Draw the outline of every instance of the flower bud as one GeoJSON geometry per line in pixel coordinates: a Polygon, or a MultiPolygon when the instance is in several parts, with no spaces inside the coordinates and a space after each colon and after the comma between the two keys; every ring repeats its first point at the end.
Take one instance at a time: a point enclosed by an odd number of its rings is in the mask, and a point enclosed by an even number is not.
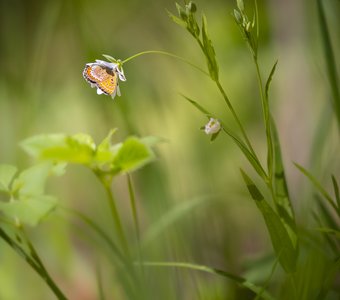
{"type": "Polygon", "coordinates": [[[195,13],[197,11],[197,7],[194,2],[190,1],[187,6],[189,11],[192,13],[195,13]]]}
{"type": "Polygon", "coordinates": [[[207,135],[211,135],[217,133],[221,130],[221,126],[220,122],[216,119],[212,118],[210,118],[209,122],[205,125],[204,130],[207,135]]]}

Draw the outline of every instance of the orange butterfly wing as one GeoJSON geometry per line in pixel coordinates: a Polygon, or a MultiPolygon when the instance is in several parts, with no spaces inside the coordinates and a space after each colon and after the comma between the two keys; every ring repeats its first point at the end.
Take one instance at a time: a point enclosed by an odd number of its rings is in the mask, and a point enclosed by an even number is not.
{"type": "Polygon", "coordinates": [[[92,65],[90,66],[86,66],[83,73],[85,79],[89,82],[93,84],[94,84],[106,94],[108,95],[112,95],[115,91],[117,88],[118,82],[118,78],[116,72],[109,73],[106,69],[101,67],[101,66],[96,65],[92,65]]]}

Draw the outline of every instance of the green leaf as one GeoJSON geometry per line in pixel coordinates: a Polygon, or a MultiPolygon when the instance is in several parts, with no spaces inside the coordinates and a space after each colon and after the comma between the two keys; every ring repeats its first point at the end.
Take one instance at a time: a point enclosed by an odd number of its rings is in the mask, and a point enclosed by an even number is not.
{"type": "Polygon", "coordinates": [[[191,99],[186,96],[181,94],[182,96],[183,97],[190,103],[194,106],[201,112],[209,118],[212,117],[212,114],[208,112],[208,111],[195,101],[191,99]]]}
{"type": "Polygon", "coordinates": [[[278,135],[276,127],[274,121],[272,120],[272,130],[274,153],[274,187],[275,195],[274,199],[277,211],[283,222],[286,228],[293,243],[295,248],[297,244],[297,234],[296,230],[295,217],[292,205],[290,199],[286,179],[285,172],[283,164],[280,144],[278,135]]]}
{"type": "Polygon", "coordinates": [[[207,21],[205,15],[203,15],[202,18],[202,38],[205,56],[206,56],[207,62],[208,67],[211,78],[215,81],[219,80],[218,79],[218,73],[219,73],[215,55],[215,51],[212,42],[209,38],[207,30],[207,21]]]}
{"type": "Polygon", "coordinates": [[[105,137],[103,141],[97,146],[97,151],[110,151],[111,145],[112,145],[111,140],[112,142],[112,137],[115,133],[118,130],[115,128],[111,130],[110,130],[109,134],[105,137]]]}
{"type": "Polygon", "coordinates": [[[242,13],[244,10],[244,5],[243,0],[237,0],[237,6],[242,13]]]}
{"type": "Polygon", "coordinates": [[[265,87],[265,91],[266,99],[268,99],[269,88],[274,74],[275,72],[278,61],[278,59],[274,64],[272,68],[266,83],[265,87]]]}
{"type": "Polygon", "coordinates": [[[7,191],[12,180],[17,171],[17,169],[16,167],[11,165],[1,164],[0,167],[0,191],[7,191]]]}
{"type": "Polygon", "coordinates": [[[180,26],[184,28],[187,28],[187,23],[181,19],[174,15],[172,13],[168,11],[168,14],[170,18],[171,18],[173,22],[180,26]]]}
{"type": "Polygon", "coordinates": [[[139,139],[134,137],[130,137],[122,143],[114,157],[113,163],[118,169],[119,171],[124,172],[130,172],[135,170],[141,167],[152,160],[154,157],[152,150],[139,139]]]}
{"type": "Polygon", "coordinates": [[[47,135],[40,135],[34,136],[23,141],[21,145],[28,154],[40,159],[62,162],[86,164],[90,164],[94,156],[95,146],[91,136],[84,134],[77,134],[72,136],[68,136],[63,134],[51,134],[47,135]]]}
{"type": "Polygon", "coordinates": [[[334,176],[333,174],[332,176],[332,180],[335,196],[337,204],[338,212],[340,215],[340,199],[339,188],[335,177],[334,176]]]}
{"type": "Polygon", "coordinates": [[[266,201],[261,193],[254,183],[246,173],[241,169],[242,176],[247,186],[249,192],[254,200],[256,205],[260,211],[263,217],[270,235],[273,247],[277,257],[280,263],[284,270],[288,273],[292,273],[296,270],[297,251],[294,247],[292,242],[285,227],[280,218],[266,201]]]}
{"type": "Polygon", "coordinates": [[[52,210],[56,207],[57,201],[55,197],[44,195],[38,195],[40,196],[29,197],[24,199],[14,200],[10,202],[0,202],[0,210],[8,217],[14,220],[18,220],[22,223],[27,224],[31,226],[36,226],[41,220],[44,217],[52,210]]]}
{"type": "Polygon", "coordinates": [[[24,140],[20,143],[21,147],[30,155],[36,158],[41,158],[45,149],[59,147],[64,147],[65,143],[66,135],[62,134],[44,134],[42,135],[36,135],[28,138],[24,140]]]}
{"type": "Polygon", "coordinates": [[[340,231],[338,230],[336,230],[331,228],[323,227],[319,227],[321,228],[317,228],[315,229],[321,232],[335,235],[338,238],[336,239],[340,239],[340,231]]]}
{"type": "Polygon", "coordinates": [[[42,195],[44,192],[45,183],[48,176],[52,167],[52,163],[42,163],[34,166],[21,172],[18,177],[14,180],[12,188],[13,192],[18,192],[20,196],[28,197],[42,195]]]}
{"type": "MultiPolygon", "coordinates": [[[[334,280],[339,273],[340,267],[340,259],[338,256],[331,264],[329,269],[328,269],[321,289],[316,299],[326,299],[327,294],[332,290],[332,285],[334,284],[334,280]]],[[[327,297],[328,300],[331,297],[327,297]]]]}
{"type": "Polygon", "coordinates": [[[112,142],[111,144],[112,137],[117,130],[118,129],[112,129],[104,140],[97,146],[95,154],[95,161],[99,163],[111,163],[114,157],[112,151],[111,152],[112,142]]]}
{"type": "Polygon", "coordinates": [[[182,262],[143,262],[142,265],[150,267],[172,267],[189,269],[198,271],[202,271],[208,273],[221,276],[229,279],[235,282],[241,286],[252,291],[256,294],[262,293],[261,294],[262,299],[269,300],[275,300],[268,292],[263,290],[263,288],[256,285],[248,281],[244,278],[235,275],[225,271],[213,268],[207,266],[190,263],[182,262]]]}
{"type": "Polygon", "coordinates": [[[333,105],[336,117],[338,122],[338,126],[340,127],[340,92],[339,77],[337,71],[337,67],[336,69],[337,64],[332,46],[330,33],[328,27],[324,8],[321,0],[317,0],[317,12],[318,10],[319,23],[321,31],[321,38],[324,49],[324,54],[326,62],[328,76],[330,84],[333,100],[333,105]]]}
{"type": "Polygon", "coordinates": [[[109,62],[116,63],[117,63],[117,60],[111,56],[106,54],[102,54],[102,56],[106,58],[109,62]]]}
{"type": "Polygon", "coordinates": [[[164,138],[155,136],[146,136],[146,137],[139,138],[141,142],[149,147],[152,147],[160,143],[167,142],[168,142],[168,140],[164,138]]]}
{"type": "Polygon", "coordinates": [[[300,165],[296,163],[294,163],[297,168],[307,177],[314,186],[329,203],[334,209],[337,213],[338,211],[338,210],[334,201],[327,191],[326,191],[314,176],[304,168],[300,165]]]}

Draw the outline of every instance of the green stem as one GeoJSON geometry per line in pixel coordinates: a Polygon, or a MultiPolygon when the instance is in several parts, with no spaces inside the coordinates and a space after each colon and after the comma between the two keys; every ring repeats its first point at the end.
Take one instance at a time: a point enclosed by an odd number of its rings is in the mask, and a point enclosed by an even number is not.
{"type": "Polygon", "coordinates": [[[143,263],[143,255],[141,246],[140,231],[139,223],[136,205],[134,188],[133,187],[131,176],[128,172],[127,174],[127,179],[129,194],[132,212],[134,223],[137,241],[137,246],[138,258],[141,268],[140,270],[142,275],[141,280],[140,292],[144,294],[145,290],[144,291],[143,286],[145,286],[145,281],[144,283],[145,277],[145,271],[143,263]]]}
{"type": "Polygon", "coordinates": [[[262,294],[262,298],[268,300],[275,300],[267,291],[263,291],[259,286],[256,286],[252,283],[243,278],[222,270],[213,268],[206,266],[183,262],[144,262],[143,265],[151,267],[172,267],[188,269],[199,271],[221,276],[230,279],[256,293],[257,295],[260,291],[262,294]]]}
{"type": "Polygon", "coordinates": [[[0,228],[0,235],[3,240],[19,255],[30,265],[45,282],[50,288],[59,300],[67,300],[67,298],[58,287],[49,275],[41,261],[35,249],[31,243],[25,235],[25,237],[31,252],[33,259],[29,256],[21,246],[14,241],[0,228]]]}
{"type": "Polygon", "coordinates": [[[211,77],[210,76],[208,73],[201,68],[193,64],[187,60],[181,57],[171,53],[165,51],[155,50],[151,50],[147,51],[144,51],[131,56],[121,62],[122,65],[127,62],[133,59],[146,54],[159,54],[168,56],[174,58],[178,59],[195,68],[207,76],[211,77]]]}
{"type": "Polygon", "coordinates": [[[266,133],[267,145],[268,151],[267,155],[267,159],[268,175],[270,184],[272,185],[273,175],[273,145],[271,128],[270,117],[270,113],[268,97],[265,94],[263,88],[262,76],[261,75],[257,59],[257,57],[253,56],[254,62],[256,67],[256,71],[258,82],[261,98],[263,115],[266,133]]]}
{"type": "Polygon", "coordinates": [[[234,109],[232,105],[219,80],[215,81],[215,82],[223,97],[225,101],[235,120],[239,127],[247,145],[248,146],[250,151],[258,161],[259,161],[257,156],[253,148],[249,139],[243,126],[234,109]]]}
{"type": "Polygon", "coordinates": [[[135,199],[135,195],[134,191],[130,174],[128,172],[127,177],[128,189],[129,191],[130,201],[132,212],[134,223],[136,234],[138,244],[140,244],[140,231],[138,217],[135,199]]]}
{"type": "Polygon", "coordinates": [[[105,190],[107,194],[109,204],[111,213],[121,244],[124,251],[127,255],[129,253],[127,241],[125,236],[121,221],[116,205],[116,204],[111,188],[110,184],[103,180],[101,180],[104,186],[105,190]]]}

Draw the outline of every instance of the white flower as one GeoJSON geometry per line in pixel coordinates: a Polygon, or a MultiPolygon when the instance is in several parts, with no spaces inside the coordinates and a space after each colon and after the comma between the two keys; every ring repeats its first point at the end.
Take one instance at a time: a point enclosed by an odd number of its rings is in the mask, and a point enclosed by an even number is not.
{"type": "Polygon", "coordinates": [[[211,135],[217,133],[221,130],[221,126],[220,122],[216,119],[212,118],[210,118],[209,122],[205,125],[204,130],[207,135],[211,135]]]}

